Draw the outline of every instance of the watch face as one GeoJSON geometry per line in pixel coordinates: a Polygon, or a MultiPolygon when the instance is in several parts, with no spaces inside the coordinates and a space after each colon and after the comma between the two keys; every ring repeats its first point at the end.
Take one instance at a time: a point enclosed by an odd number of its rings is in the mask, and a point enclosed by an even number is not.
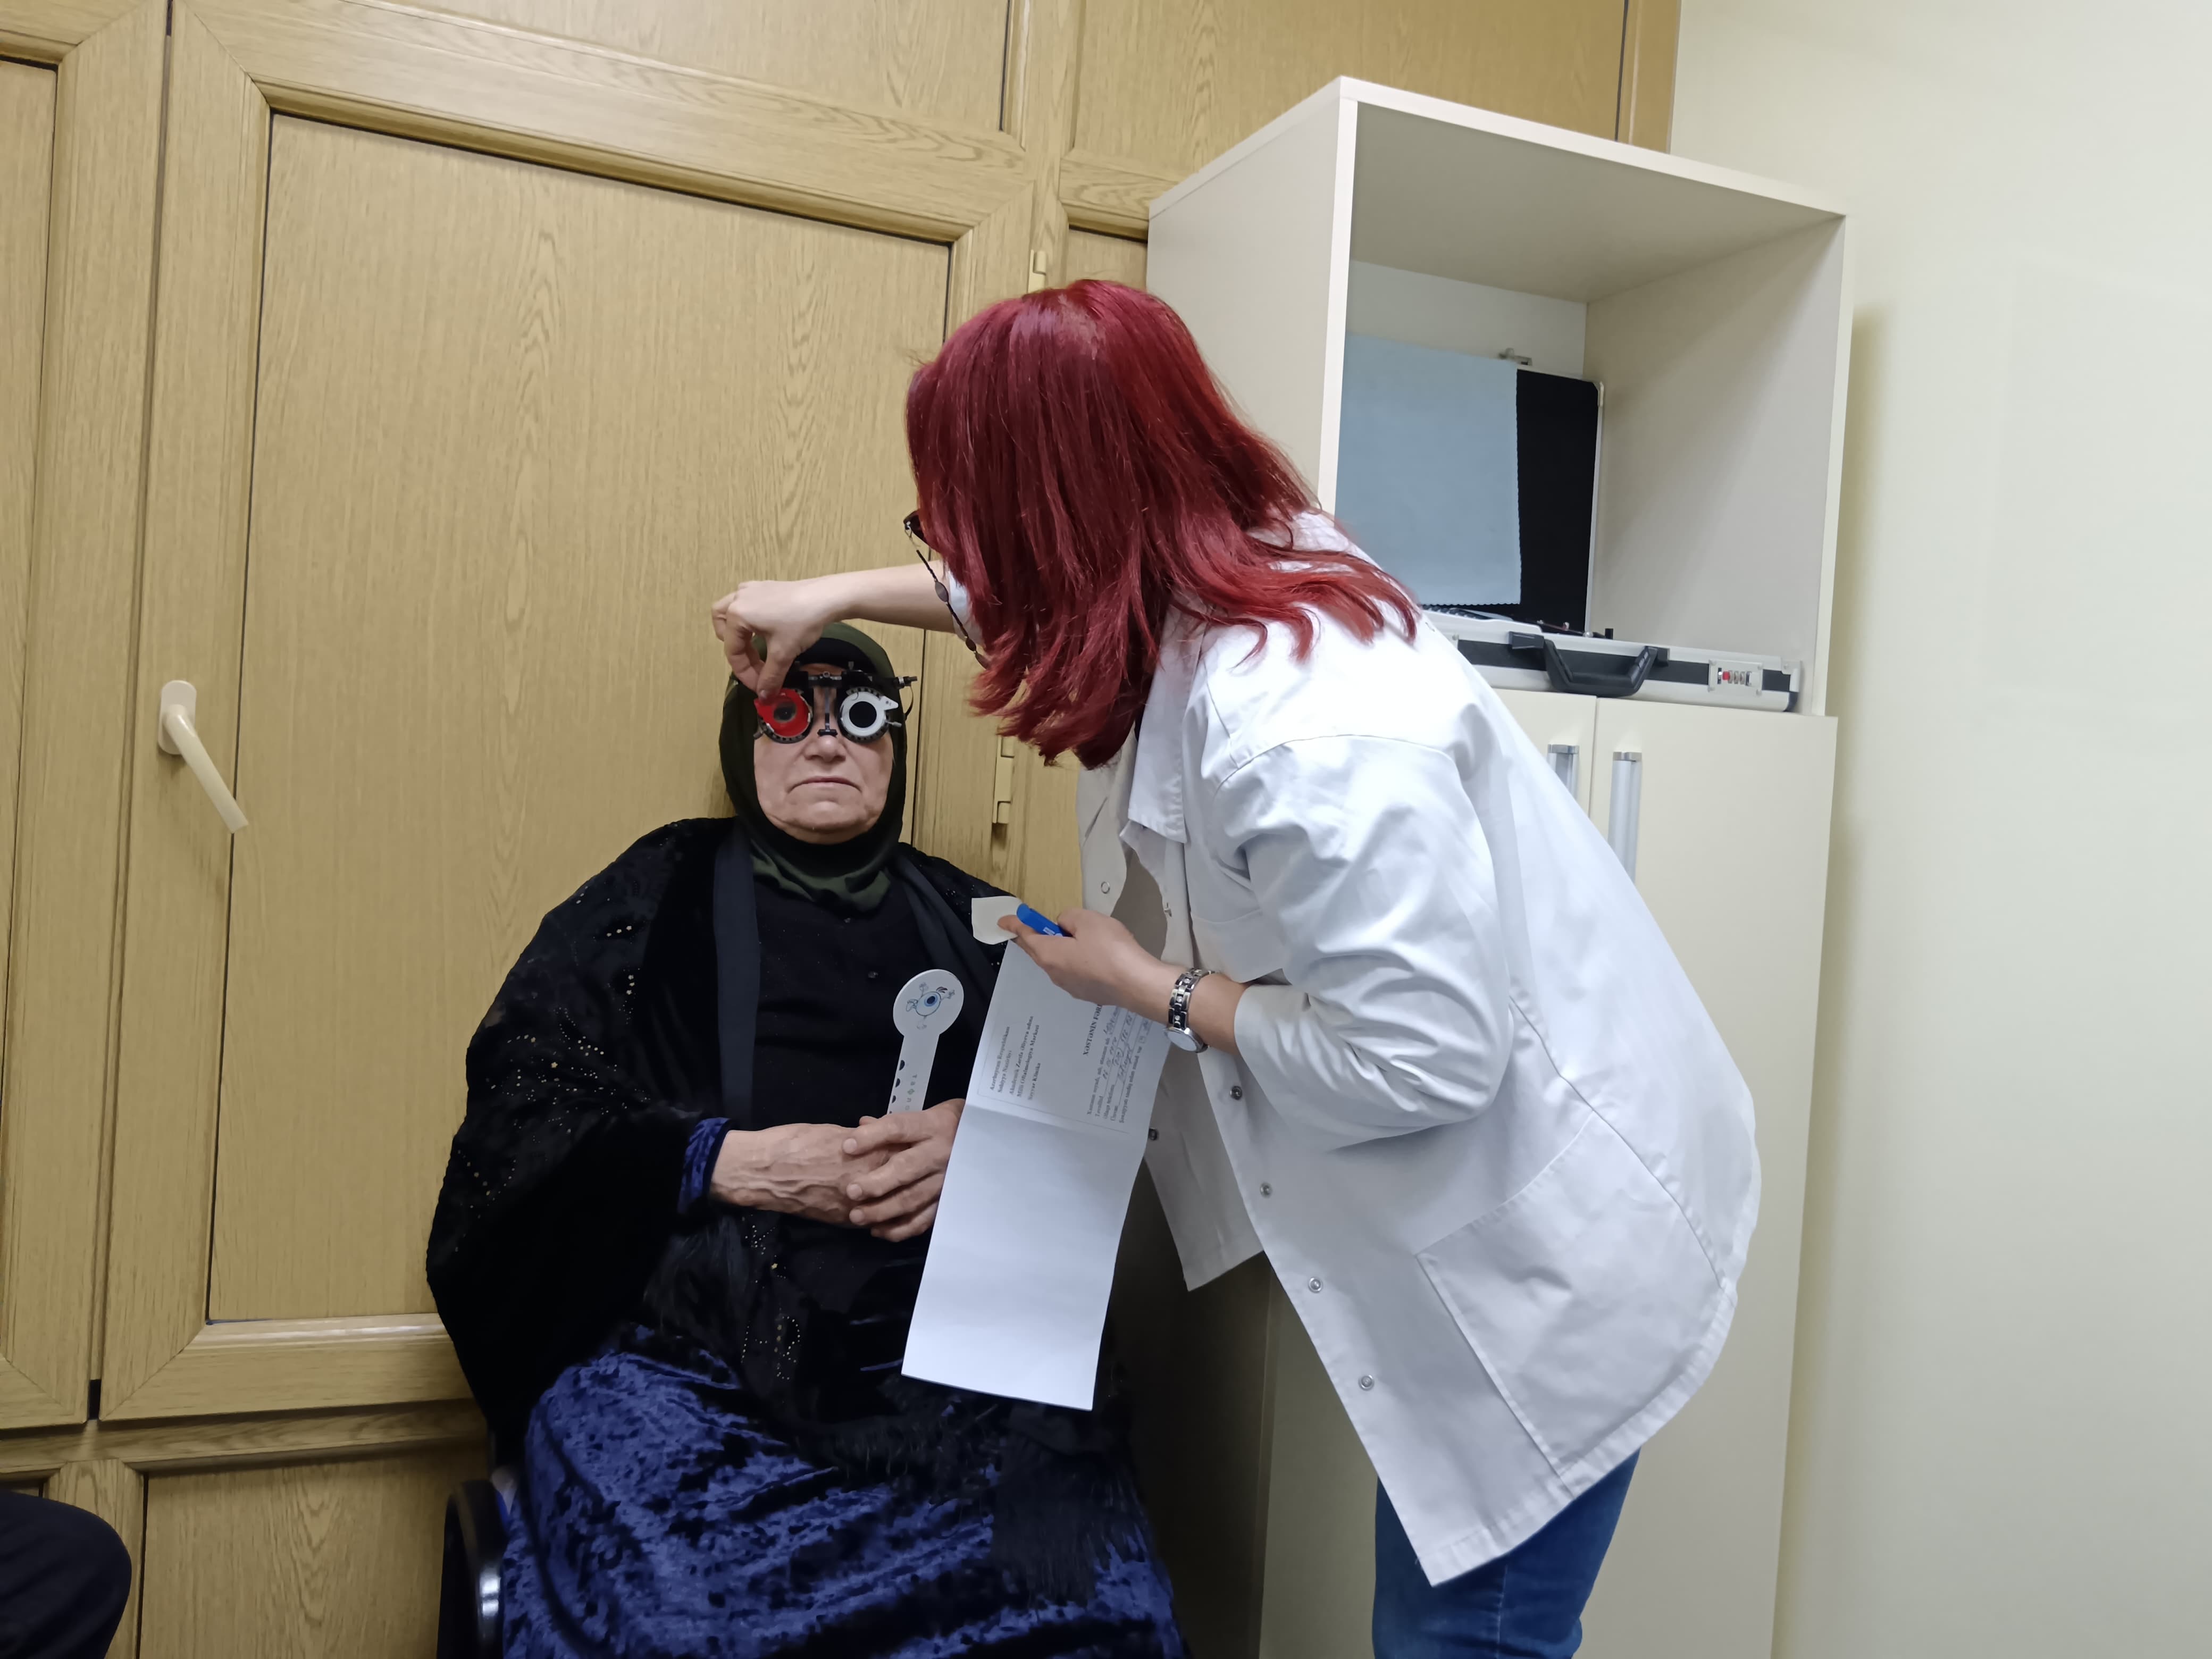
{"type": "Polygon", "coordinates": [[[1170,1026],[1166,1032],[1167,1037],[1171,1044],[1186,1052],[1198,1052],[1202,1045],[1195,1034],[1186,1029],[1180,1029],[1170,1026]]]}

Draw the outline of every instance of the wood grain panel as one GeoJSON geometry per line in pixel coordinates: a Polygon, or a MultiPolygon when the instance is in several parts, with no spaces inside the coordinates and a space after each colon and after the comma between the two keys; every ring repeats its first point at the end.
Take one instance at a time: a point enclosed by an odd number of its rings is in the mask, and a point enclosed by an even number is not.
{"type": "MultiPolygon", "coordinates": [[[[118,1420],[155,1419],[197,1413],[310,1410],[346,1406],[459,1400],[469,1393],[447,1331],[434,1314],[418,1313],[324,1319],[246,1320],[203,1325],[153,1376],[105,1414],[118,1420]]],[[[386,1248],[421,1255],[421,1243],[398,1236],[414,1217],[396,1213],[386,1248]]]]}
{"type": "MultiPolygon", "coordinates": [[[[910,500],[899,415],[905,378],[940,334],[948,291],[945,250],[330,127],[281,120],[273,150],[238,788],[256,823],[236,844],[210,1316],[220,1319],[428,1310],[421,1248],[461,1097],[460,1054],[500,979],[547,908],[643,831],[672,817],[722,810],[714,740],[722,680],[704,606],[737,579],[884,562],[903,550],[896,521],[910,500]]],[[[892,652],[912,672],[919,641],[896,636],[892,652]]]]}
{"type": "Polygon", "coordinates": [[[1180,178],[1338,76],[1354,76],[1610,137],[1614,134],[1624,14],[1620,0],[1401,0],[1400,3],[1346,4],[1343,0],[1125,0],[1086,7],[1075,149],[1102,157],[1152,164],[1180,178]]]}
{"type": "Polygon", "coordinates": [[[1104,157],[1087,152],[1072,151],[1063,160],[1060,177],[1062,207],[1071,225],[1128,238],[1143,238],[1148,234],[1150,203],[1178,183],[1183,174],[1164,165],[1152,165],[1125,159],[1104,157]]]}
{"type": "Polygon", "coordinates": [[[158,2],[120,18],[70,52],[55,82],[54,143],[24,671],[5,1065],[0,1127],[0,1427],[79,1419],[92,1370],[94,1287],[113,989],[114,936],[146,392],[146,353],[155,228],[163,13],[158,2]]]}
{"type": "Polygon", "coordinates": [[[204,1328],[210,1192],[213,1176],[214,1101],[222,1038],[222,942],[231,866],[231,839],[181,760],[159,752],[149,720],[165,682],[185,678],[198,690],[198,725],[220,770],[232,775],[270,114],[257,90],[189,9],[173,18],[164,167],[165,209],[149,436],[147,526],[135,708],[148,723],[130,757],[132,798],[123,980],[131,988],[118,1022],[115,1146],[103,1379],[108,1413],[129,1411],[142,1385],[204,1328]]]}
{"type": "Polygon", "coordinates": [[[373,0],[196,0],[195,10],[276,110],[868,227],[950,240],[988,215],[1010,194],[1028,198],[1029,165],[1017,144],[997,131],[848,106],[806,93],[652,63],[630,55],[373,0]]]}
{"type": "Polygon", "coordinates": [[[670,64],[815,93],[859,106],[912,112],[986,130],[998,127],[1008,13],[1006,0],[811,0],[801,6],[775,0],[450,0],[439,9],[541,33],[564,36],[670,64]]]}
{"type": "MultiPolygon", "coordinates": [[[[1066,222],[1050,181],[1064,149],[1073,91],[1074,0],[1018,0],[1008,24],[1006,126],[1033,173],[1033,188],[1008,198],[958,237],[952,246],[945,325],[955,329],[979,310],[1033,287],[1052,268],[1066,222]]],[[[909,809],[909,839],[917,846],[979,874],[1005,879],[1008,831],[993,823],[998,738],[994,723],[975,715],[966,702],[975,668],[964,646],[940,634],[925,640],[927,691],[916,725],[915,785],[909,809]]]]}
{"type": "MultiPolygon", "coordinates": [[[[934,633],[926,635],[925,692],[917,722],[917,796],[911,817],[913,843],[987,878],[1004,867],[1005,835],[994,833],[992,805],[998,741],[994,725],[975,715],[966,702],[975,671],[966,647],[951,635],[934,633]]],[[[945,325],[956,328],[982,308],[1023,292],[1030,278],[1035,213],[1030,198],[1010,200],[953,246],[945,325]]],[[[900,557],[912,556],[902,544],[900,557]]]]}
{"type": "Polygon", "coordinates": [[[0,1436],[0,1473],[7,1485],[51,1474],[65,1464],[112,1459],[143,1472],[318,1462],[427,1446],[483,1444],[486,1425],[473,1405],[458,1401],[394,1407],[250,1417],[204,1418],[144,1424],[120,1424],[104,1419],[69,1428],[0,1436]]]}
{"type": "Polygon", "coordinates": [[[482,1473],[481,1452],[456,1447],[402,1456],[240,1471],[158,1476],[147,1482],[143,1659],[233,1659],[244,1655],[326,1659],[430,1653],[434,1645],[444,1499],[455,1481],[482,1473]]]}
{"type": "MultiPolygon", "coordinates": [[[[56,77],[52,72],[0,62],[0,873],[13,871],[27,586],[48,232],[48,217],[56,77]]],[[[13,884],[0,878],[0,1007],[5,1007],[7,927],[13,884]]],[[[0,1028],[0,1066],[5,1060],[5,1028],[0,1028]]]]}
{"type": "Polygon", "coordinates": [[[1048,915],[1055,916],[1082,903],[1083,896],[1075,799],[1079,765],[1071,754],[1048,767],[1035,750],[1019,745],[1014,776],[1013,824],[1016,831],[1001,884],[1048,915]]]}
{"type": "Polygon", "coordinates": [[[1139,289],[1145,286],[1146,246],[1141,240],[1079,230],[1072,232],[1067,240],[1064,266],[1066,283],[1087,278],[1111,280],[1139,289]]]}
{"type": "Polygon", "coordinates": [[[1616,137],[1622,141],[1663,151],[1669,149],[1680,26],[1680,0],[1627,0],[1616,137]]]}
{"type": "Polygon", "coordinates": [[[46,1496],[94,1514],[112,1526],[129,1553],[131,1566],[131,1595],[105,1659],[134,1659],[137,1650],[138,1613],[143,1569],[144,1506],[145,1480],[137,1471],[117,1459],[104,1458],[72,1462],[58,1468],[46,1484],[46,1496]]]}
{"type": "Polygon", "coordinates": [[[36,63],[58,63],[76,47],[141,4],[143,0],[0,0],[0,51],[36,63]]]}
{"type": "Polygon", "coordinates": [[[1067,222],[1060,198],[1060,169],[1071,141],[1076,94],[1082,0],[1019,0],[1012,8],[1008,27],[1005,127],[1008,136],[1023,147],[1034,181],[1029,265],[1024,282],[1033,287],[1056,276],[1067,222]]]}

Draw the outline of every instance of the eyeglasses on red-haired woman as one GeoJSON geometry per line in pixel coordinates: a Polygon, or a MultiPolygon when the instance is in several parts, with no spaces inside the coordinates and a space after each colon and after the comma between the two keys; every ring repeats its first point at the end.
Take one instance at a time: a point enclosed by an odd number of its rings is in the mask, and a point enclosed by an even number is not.
{"type": "Polygon", "coordinates": [[[1376,1653],[1391,1659],[1447,1631],[1465,1638],[1451,1652],[1568,1651],[1640,1446],[1703,1383],[1726,1334],[1758,1200],[1750,1097],[1729,1054],[1616,858],[1504,709],[1395,580],[1361,554],[1273,445],[1237,417],[1178,317],[1159,300],[1110,283],[1082,283],[1002,302],[970,319],[913,378],[905,408],[921,562],[793,582],[747,582],[714,611],[732,672],[770,685],[826,622],[848,617],[963,632],[981,657],[974,704],[1044,754],[1077,757],[1085,902],[1055,938],[1004,924],[1063,990],[1164,1023],[1176,1048],[1152,1112],[1148,1160],[1192,1286],[1263,1250],[1291,1295],[1379,1474],[1376,1653]],[[1126,924],[1166,940],[1156,956],[1126,924]],[[1127,883],[1132,853],[1152,881],[1127,883]]]}

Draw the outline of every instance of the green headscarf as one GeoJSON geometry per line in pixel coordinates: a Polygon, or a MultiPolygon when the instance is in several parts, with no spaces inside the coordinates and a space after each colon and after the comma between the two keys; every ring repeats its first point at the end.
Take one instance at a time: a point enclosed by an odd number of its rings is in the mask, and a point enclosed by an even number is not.
{"type": "MultiPolygon", "coordinates": [[[[817,844],[799,841],[771,823],[760,805],[754,769],[755,741],[760,728],[752,691],[733,678],[726,694],[719,744],[726,787],[749,841],[755,872],[787,891],[844,913],[868,914],[878,908],[890,890],[890,864],[898,843],[907,787],[907,740],[903,723],[891,727],[892,770],[883,811],[872,826],[844,842],[817,844]]],[[[800,653],[796,663],[867,669],[888,680],[896,677],[890,660],[877,641],[848,624],[832,623],[817,643],[800,653]]]]}

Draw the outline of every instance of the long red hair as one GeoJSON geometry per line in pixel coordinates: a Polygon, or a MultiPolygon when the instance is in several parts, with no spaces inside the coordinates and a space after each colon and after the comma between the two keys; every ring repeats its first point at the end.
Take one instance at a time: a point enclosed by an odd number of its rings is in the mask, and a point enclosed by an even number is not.
{"type": "Polygon", "coordinates": [[[1410,633],[1418,611],[1404,590],[1377,567],[1350,553],[1289,549],[1292,520],[1316,506],[1304,483],[1276,447],[1236,417],[1179,317],[1162,301],[1116,283],[1087,281],[1000,302],[970,319],[912,379],[905,413],[923,536],[969,592],[974,632],[989,662],[975,685],[974,707],[1049,757],[1071,750],[1086,767],[1103,764],[1121,747],[1143,709],[1171,612],[1207,625],[1286,626],[1302,658],[1312,647],[1321,611],[1370,640],[1395,617],[1410,633]]]}

